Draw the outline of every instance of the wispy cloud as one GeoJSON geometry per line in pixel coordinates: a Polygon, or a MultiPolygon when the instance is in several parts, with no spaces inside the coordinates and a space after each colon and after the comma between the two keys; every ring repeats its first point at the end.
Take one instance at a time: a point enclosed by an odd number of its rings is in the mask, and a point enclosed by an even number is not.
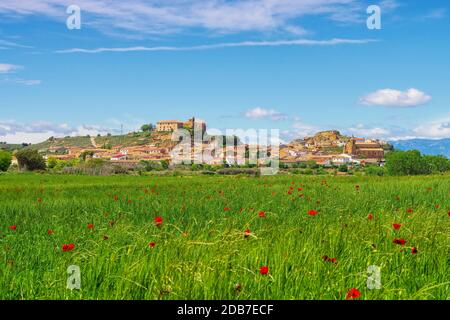
{"type": "Polygon", "coordinates": [[[421,17],[422,20],[433,20],[442,19],[446,17],[447,15],[447,9],[445,8],[436,8],[438,9],[434,9],[421,17]]]}
{"type": "Polygon", "coordinates": [[[336,39],[322,40],[315,40],[305,39],[289,40],[267,41],[248,41],[229,43],[220,43],[208,45],[202,45],[185,47],[165,46],[149,47],[143,46],[127,47],[105,48],[94,48],[92,49],[76,48],[60,50],[54,51],[57,53],[93,53],[116,52],[134,52],[145,51],[149,52],[168,51],[186,51],[207,50],[238,47],[265,47],[288,46],[331,46],[347,44],[367,44],[379,40],[371,39],[344,39],[334,38],[336,39]]]}
{"type": "Polygon", "coordinates": [[[361,98],[360,101],[362,104],[375,106],[394,107],[414,107],[426,104],[427,103],[432,100],[431,96],[417,89],[412,88],[405,91],[403,91],[392,89],[382,89],[375,92],[369,94],[361,98]]]}
{"type": "Polygon", "coordinates": [[[257,107],[252,109],[247,110],[244,114],[245,117],[249,119],[268,119],[276,121],[282,120],[286,120],[287,116],[284,114],[273,109],[268,109],[257,107]]]}
{"type": "Polygon", "coordinates": [[[3,49],[20,48],[34,48],[31,46],[23,45],[12,41],[1,39],[0,40],[0,45],[3,49]]]}
{"type": "Polygon", "coordinates": [[[359,136],[357,137],[372,138],[385,138],[391,135],[391,131],[388,129],[376,126],[374,127],[368,127],[363,124],[359,124],[355,126],[350,128],[349,128],[345,131],[352,135],[359,136]]]}
{"type": "Polygon", "coordinates": [[[11,120],[0,120],[0,141],[5,141],[9,143],[38,143],[44,141],[50,137],[78,136],[93,135],[111,133],[115,132],[115,131],[100,125],[84,125],[72,126],[66,123],[60,123],[58,124],[46,121],[36,121],[29,123],[23,123],[11,120]]]}
{"type": "MultiPolygon", "coordinates": [[[[286,33],[298,34],[304,27],[298,25],[299,18],[307,16],[316,16],[337,21],[360,21],[365,14],[360,1],[356,0],[244,0],[237,1],[217,0],[153,0],[149,1],[137,0],[78,0],[74,2],[82,9],[83,24],[107,32],[121,30],[128,33],[139,33],[149,35],[155,35],[179,33],[188,29],[193,30],[203,30],[221,33],[255,32],[269,32],[278,31],[286,33]]],[[[73,0],[24,0],[20,1],[0,1],[0,15],[11,16],[21,16],[39,15],[60,21],[64,21],[67,17],[65,10],[68,5],[74,4],[73,0]]],[[[385,0],[384,2],[393,3],[393,0],[385,0]]]]}
{"type": "MultiPolygon", "coordinates": [[[[4,78],[0,79],[0,84],[3,83],[18,84],[30,86],[37,85],[41,84],[41,80],[35,80],[25,79],[14,77],[16,78],[5,77],[7,78],[4,78]]],[[[18,65],[4,63],[0,63],[0,74],[5,74],[7,75],[21,70],[25,67],[18,65]]]]}
{"type": "Polygon", "coordinates": [[[10,73],[23,69],[23,67],[19,65],[10,64],[4,63],[0,63],[0,74],[10,73]]]}
{"type": "Polygon", "coordinates": [[[2,79],[1,78],[0,83],[15,84],[30,86],[40,85],[43,82],[40,80],[25,79],[19,78],[5,78],[7,79],[2,79]]]}

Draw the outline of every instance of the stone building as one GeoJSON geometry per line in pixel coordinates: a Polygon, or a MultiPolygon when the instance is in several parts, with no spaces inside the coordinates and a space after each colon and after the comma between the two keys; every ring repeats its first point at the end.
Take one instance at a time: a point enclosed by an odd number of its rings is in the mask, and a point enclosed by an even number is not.
{"type": "Polygon", "coordinates": [[[166,132],[175,131],[183,127],[183,122],[175,120],[164,120],[157,122],[157,124],[156,131],[161,132],[166,132]]]}
{"type": "Polygon", "coordinates": [[[176,120],[164,120],[157,122],[157,124],[156,131],[161,132],[170,132],[175,131],[178,129],[186,128],[190,129],[194,129],[195,128],[200,130],[203,132],[207,131],[206,130],[206,125],[204,121],[201,121],[194,118],[196,117],[193,117],[185,122],[184,122],[176,120]]]}
{"type": "Polygon", "coordinates": [[[379,142],[374,140],[369,140],[354,138],[353,136],[349,141],[344,147],[344,153],[355,156],[362,159],[376,159],[380,162],[384,157],[384,150],[379,142]]]}

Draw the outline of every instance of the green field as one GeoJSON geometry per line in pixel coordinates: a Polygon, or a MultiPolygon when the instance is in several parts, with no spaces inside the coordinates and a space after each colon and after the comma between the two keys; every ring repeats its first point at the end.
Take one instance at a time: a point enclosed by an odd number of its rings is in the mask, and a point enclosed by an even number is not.
{"type": "Polygon", "coordinates": [[[449,299],[450,294],[450,176],[402,177],[333,177],[329,176],[225,177],[192,176],[168,177],[143,177],[123,176],[101,177],[21,174],[0,176],[0,299],[333,299],[343,300],[351,287],[361,291],[360,299],[449,299]],[[69,265],[78,265],[81,271],[81,290],[66,289],[69,265]],[[367,268],[372,265],[381,267],[381,289],[367,289],[367,268]],[[63,244],[75,244],[74,250],[62,251],[63,244]],[[261,266],[268,266],[268,274],[260,274],[261,266]],[[162,225],[156,226],[155,217],[163,217],[162,225]],[[394,239],[405,239],[405,245],[393,243],[394,239]],[[402,225],[397,231],[393,227],[394,222],[402,225]],[[309,210],[317,210],[317,215],[308,215],[309,210]],[[248,228],[251,235],[244,236],[248,228]]]}

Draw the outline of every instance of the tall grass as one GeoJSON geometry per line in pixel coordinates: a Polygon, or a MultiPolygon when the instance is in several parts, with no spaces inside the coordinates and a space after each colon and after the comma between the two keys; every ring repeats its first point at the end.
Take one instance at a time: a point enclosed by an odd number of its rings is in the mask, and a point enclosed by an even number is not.
{"type": "Polygon", "coordinates": [[[266,177],[134,177],[126,176],[104,177],[33,175],[0,175],[0,299],[344,299],[349,288],[357,288],[361,293],[361,299],[448,299],[450,295],[450,180],[444,176],[408,177],[322,177],[290,176],[266,177]],[[67,267],[76,264],[81,268],[81,290],[66,289],[67,267]],[[371,264],[381,267],[381,290],[367,289],[367,269],[371,264]],[[75,243],[74,251],[62,252],[62,244],[75,243]],[[157,228],[153,219],[159,215],[163,218],[163,225],[157,228]],[[261,266],[269,266],[269,275],[263,275],[258,271],[261,266]],[[403,238],[407,243],[403,246],[392,243],[395,238],[403,238]],[[336,263],[323,260],[324,255],[338,259],[336,263]],[[318,210],[318,215],[308,216],[308,210],[318,210]],[[402,224],[399,230],[393,230],[392,223],[402,224]],[[246,229],[251,231],[250,237],[243,237],[246,229]],[[418,249],[416,255],[411,252],[412,246],[418,249]],[[259,217],[259,211],[265,211],[265,217],[259,217]],[[88,223],[94,225],[93,231],[87,228],[88,223]],[[373,220],[367,218],[371,212],[373,220]]]}

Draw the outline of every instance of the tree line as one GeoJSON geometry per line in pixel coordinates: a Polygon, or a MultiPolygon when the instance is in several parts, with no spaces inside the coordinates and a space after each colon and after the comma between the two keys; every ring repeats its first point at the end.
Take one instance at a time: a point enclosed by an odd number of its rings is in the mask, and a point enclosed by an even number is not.
{"type": "MultiPolygon", "coordinates": [[[[400,176],[405,175],[421,175],[436,174],[450,172],[450,160],[444,156],[439,156],[423,155],[417,150],[409,151],[393,151],[386,154],[386,161],[384,167],[367,167],[365,171],[369,174],[386,175],[400,176]]],[[[19,169],[25,171],[45,170],[55,166],[56,162],[50,158],[47,164],[42,155],[36,150],[28,149],[24,149],[15,153],[19,169]]],[[[0,171],[6,171],[10,168],[12,160],[12,153],[0,150],[0,171]]],[[[86,155],[80,160],[85,160],[86,155]]]]}

